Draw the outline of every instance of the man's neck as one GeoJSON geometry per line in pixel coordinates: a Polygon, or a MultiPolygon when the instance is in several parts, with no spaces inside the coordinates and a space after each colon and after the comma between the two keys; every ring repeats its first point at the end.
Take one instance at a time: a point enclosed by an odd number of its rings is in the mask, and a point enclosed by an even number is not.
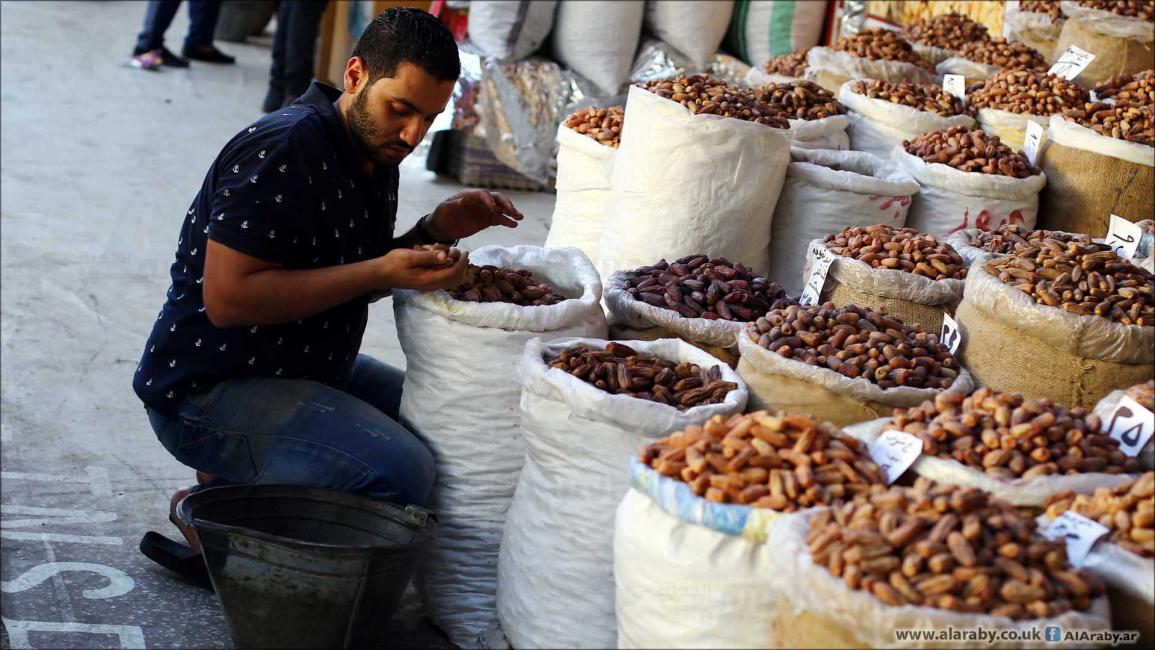
{"type": "Polygon", "coordinates": [[[370,178],[374,177],[375,169],[375,165],[372,160],[366,157],[358,148],[349,127],[348,111],[354,97],[345,91],[333,102],[336,109],[341,118],[348,138],[354,145],[353,149],[357,152],[363,170],[370,178]]]}

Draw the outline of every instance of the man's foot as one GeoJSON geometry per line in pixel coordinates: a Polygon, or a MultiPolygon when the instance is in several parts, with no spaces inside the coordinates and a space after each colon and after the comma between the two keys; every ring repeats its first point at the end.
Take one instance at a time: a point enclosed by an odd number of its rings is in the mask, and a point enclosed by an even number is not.
{"type": "Polygon", "coordinates": [[[170,513],[169,518],[171,523],[181,532],[192,551],[199,554],[201,550],[195,531],[190,527],[184,525],[176,515],[176,510],[177,506],[181,500],[190,494],[189,488],[176,491],[171,499],[170,504],[170,513]]]}
{"type": "Polygon", "coordinates": [[[226,54],[217,49],[215,46],[210,44],[201,46],[185,47],[182,53],[184,57],[188,59],[212,63],[227,64],[231,64],[235,63],[235,57],[226,54]]]}
{"type": "Polygon", "coordinates": [[[134,54],[130,61],[130,66],[144,70],[155,71],[159,69],[162,63],[162,49],[156,49],[134,54]]]}
{"type": "Polygon", "coordinates": [[[262,108],[263,112],[268,113],[278,110],[283,106],[286,99],[285,93],[283,89],[270,86],[262,104],[262,108]]]}
{"type": "Polygon", "coordinates": [[[162,65],[177,68],[186,68],[189,66],[189,62],[175,54],[166,47],[161,47],[161,59],[162,65]]]}

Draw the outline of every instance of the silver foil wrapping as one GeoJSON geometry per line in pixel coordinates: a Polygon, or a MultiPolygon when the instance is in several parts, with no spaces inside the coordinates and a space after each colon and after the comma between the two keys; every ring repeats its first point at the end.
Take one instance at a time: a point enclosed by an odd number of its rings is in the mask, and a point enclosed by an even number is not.
{"type": "Polygon", "coordinates": [[[499,161],[529,178],[545,184],[551,184],[556,174],[556,134],[559,124],[572,112],[595,102],[590,83],[552,61],[535,57],[516,62],[500,62],[483,56],[481,63],[481,78],[478,89],[476,107],[487,143],[499,161]]]}
{"type": "Polygon", "coordinates": [[[843,8],[843,12],[839,22],[839,28],[838,37],[846,36],[856,34],[860,31],[865,23],[867,17],[866,4],[866,0],[845,0],[843,8]]]}

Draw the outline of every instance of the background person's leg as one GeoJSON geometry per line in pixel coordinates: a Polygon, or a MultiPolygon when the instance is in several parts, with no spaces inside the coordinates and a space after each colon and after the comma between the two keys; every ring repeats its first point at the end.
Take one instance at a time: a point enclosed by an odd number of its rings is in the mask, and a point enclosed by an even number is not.
{"type": "Polygon", "coordinates": [[[158,429],[158,437],[180,462],[220,478],[208,487],[230,483],[289,484],[326,487],[399,503],[425,505],[433,484],[435,469],[432,454],[418,439],[377,408],[338,389],[311,381],[256,378],[227,381],[206,393],[191,397],[181,412],[179,422],[152,415],[170,423],[158,429]]]}
{"type": "Polygon", "coordinates": [[[313,78],[314,72],[316,43],[326,4],[323,0],[316,2],[304,2],[282,3],[293,5],[288,24],[285,47],[283,77],[286,96],[286,100],[292,101],[305,92],[313,78]]]}
{"type": "Polygon", "coordinates": [[[137,42],[133,55],[137,55],[163,47],[164,37],[165,32],[171,24],[179,7],[181,0],[150,0],[147,4],[142,30],[138,36],[137,42]]]}
{"type": "Polygon", "coordinates": [[[285,52],[291,16],[297,3],[283,0],[277,5],[276,26],[272,47],[269,86],[262,108],[266,113],[278,110],[285,103],[285,52]]]}
{"type": "Polygon", "coordinates": [[[235,58],[217,50],[213,44],[213,40],[222,0],[189,0],[190,27],[184,43],[183,53],[186,58],[213,63],[231,64],[235,62],[235,58]]]}

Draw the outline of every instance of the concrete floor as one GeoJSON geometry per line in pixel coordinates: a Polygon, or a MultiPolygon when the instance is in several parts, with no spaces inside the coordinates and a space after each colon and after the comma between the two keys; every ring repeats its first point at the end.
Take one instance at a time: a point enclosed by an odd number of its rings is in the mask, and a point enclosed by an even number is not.
{"type": "MultiPolygon", "coordinates": [[[[138,553],[136,544],[147,529],[177,537],[166,517],[172,491],[193,481],[192,471],[173,460],[155,439],[130,385],[134,368],[169,281],[167,273],[183,215],[221,145],[257,118],[267,79],[270,34],[243,45],[221,43],[221,48],[239,58],[235,67],[194,63],[190,69],[141,72],[125,65],[144,12],[143,2],[18,2],[0,1],[0,148],[0,219],[2,310],[0,385],[2,556],[0,567],[5,647],[226,647],[231,644],[214,595],[181,583],[138,553]]],[[[403,167],[399,227],[403,229],[459,187],[408,163],[403,167]]],[[[510,193],[528,219],[519,229],[488,232],[464,242],[464,246],[544,242],[553,195],[510,193]]],[[[363,351],[393,363],[402,364],[389,300],[374,304],[363,351]]],[[[434,643],[411,602],[403,621],[408,644],[434,643]]],[[[169,32],[169,46],[178,52],[188,21],[183,9],[169,32]]]]}

